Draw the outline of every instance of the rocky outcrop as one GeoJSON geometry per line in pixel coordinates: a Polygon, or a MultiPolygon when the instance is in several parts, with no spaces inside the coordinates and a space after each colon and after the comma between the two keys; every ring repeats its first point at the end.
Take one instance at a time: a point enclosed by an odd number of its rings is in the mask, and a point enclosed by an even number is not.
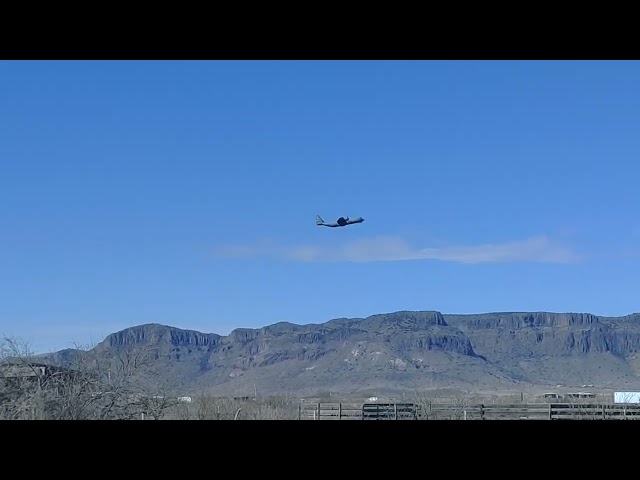
{"type": "Polygon", "coordinates": [[[442,313],[434,311],[417,312],[409,311],[402,311],[391,313],[374,315],[361,320],[359,323],[361,328],[387,328],[399,329],[405,331],[420,331],[428,328],[432,326],[448,326],[442,313]]]}
{"type": "Polygon", "coordinates": [[[539,327],[558,327],[581,326],[588,326],[599,323],[599,317],[591,314],[577,313],[558,313],[537,312],[533,313],[497,313],[472,315],[446,315],[442,316],[451,324],[465,331],[469,330],[496,329],[500,328],[519,329],[539,327]]]}
{"type": "Polygon", "coordinates": [[[471,341],[463,335],[434,334],[422,336],[400,341],[400,345],[401,349],[414,350],[412,349],[435,351],[451,352],[469,356],[477,356],[473,348],[471,341]]]}

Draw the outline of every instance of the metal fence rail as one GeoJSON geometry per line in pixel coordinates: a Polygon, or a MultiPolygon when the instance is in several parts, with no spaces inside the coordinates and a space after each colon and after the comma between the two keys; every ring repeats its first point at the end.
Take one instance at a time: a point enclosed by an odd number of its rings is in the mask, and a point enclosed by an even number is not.
{"type": "Polygon", "coordinates": [[[418,415],[417,407],[415,404],[407,403],[368,403],[362,405],[362,420],[396,420],[417,419],[418,415]]]}
{"type": "Polygon", "coordinates": [[[589,419],[612,420],[640,420],[640,404],[600,404],[578,403],[540,403],[518,404],[424,404],[402,403],[316,403],[302,402],[299,407],[299,420],[401,420],[437,420],[441,419],[456,420],[584,420],[589,419]]]}
{"type": "Polygon", "coordinates": [[[362,420],[362,404],[344,403],[327,403],[321,402],[319,403],[301,403],[299,409],[299,419],[306,420],[362,420]]]}

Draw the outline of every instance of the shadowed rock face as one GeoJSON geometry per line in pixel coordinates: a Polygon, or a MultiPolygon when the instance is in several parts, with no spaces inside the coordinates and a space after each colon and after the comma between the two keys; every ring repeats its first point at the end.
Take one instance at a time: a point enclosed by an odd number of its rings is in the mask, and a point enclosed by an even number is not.
{"type": "MultiPolygon", "coordinates": [[[[519,388],[527,384],[545,385],[620,382],[640,382],[640,366],[634,361],[640,349],[640,313],[618,318],[600,317],[586,313],[515,312],[468,315],[446,315],[432,311],[404,311],[352,319],[334,319],[322,324],[298,325],[283,322],[258,329],[235,329],[227,337],[155,324],[140,325],[110,335],[95,348],[106,355],[117,350],[142,346],[152,348],[166,378],[185,389],[207,389],[219,394],[243,394],[258,388],[263,394],[288,392],[299,393],[326,390],[347,392],[376,387],[392,390],[432,388],[519,388]]],[[[59,352],[53,355],[61,361],[69,357],[70,352],[59,352]]]]}
{"type": "Polygon", "coordinates": [[[500,313],[473,315],[446,315],[445,317],[454,324],[459,325],[463,325],[468,329],[480,330],[485,329],[507,328],[518,329],[529,327],[555,327],[588,326],[601,322],[598,317],[591,314],[550,313],[544,312],[538,312],[536,313],[500,313]]]}

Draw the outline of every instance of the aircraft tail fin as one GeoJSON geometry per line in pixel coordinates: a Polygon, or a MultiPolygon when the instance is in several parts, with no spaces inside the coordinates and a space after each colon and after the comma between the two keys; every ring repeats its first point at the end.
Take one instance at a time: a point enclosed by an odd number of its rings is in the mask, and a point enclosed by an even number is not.
{"type": "Polygon", "coordinates": [[[316,215],[316,224],[319,225],[324,223],[324,220],[318,215],[316,215]]]}

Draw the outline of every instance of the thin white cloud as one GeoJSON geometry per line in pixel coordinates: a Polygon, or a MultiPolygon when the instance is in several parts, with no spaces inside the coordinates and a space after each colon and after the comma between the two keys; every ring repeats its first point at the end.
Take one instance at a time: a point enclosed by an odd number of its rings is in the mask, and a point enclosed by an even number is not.
{"type": "Polygon", "coordinates": [[[466,245],[456,245],[443,247],[415,248],[399,237],[374,237],[355,241],[336,246],[320,245],[304,245],[283,247],[263,246],[238,246],[219,249],[217,254],[224,257],[271,256],[300,262],[380,262],[422,260],[435,260],[469,264],[497,262],[523,262],[572,263],[579,259],[578,255],[569,248],[553,242],[546,237],[540,236],[521,241],[496,244],[466,245]]]}

